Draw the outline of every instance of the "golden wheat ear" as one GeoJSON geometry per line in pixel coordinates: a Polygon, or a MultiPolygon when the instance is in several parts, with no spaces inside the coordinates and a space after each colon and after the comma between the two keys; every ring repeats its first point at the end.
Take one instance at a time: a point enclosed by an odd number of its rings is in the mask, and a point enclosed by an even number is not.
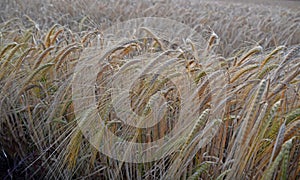
{"type": "MultiPolygon", "coordinates": [[[[16,52],[23,46],[26,44],[21,43],[23,44],[18,44],[12,48],[6,59],[5,58],[3,58],[4,59],[6,60],[2,60],[2,58],[1,59],[0,63],[1,62],[2,63],[0,68],[2,71],[0,73],[0,78],[1,80],[4,76],[10,74],[9,69],[14,69],[12,68],[6,67],[10,64],[14,64],[9,61],[12,61],[13,57],[16,56],[16,52]]],[[[3,52],[5,50],[4,48],[3,52]]]]}
{"type": "Polygon", "coordinates": [[[12,43],[11,43],[5,46],[2,50],[0,54],[0,58],[2,58],[2,57],[6,52],[7,51],[12,48],[13,48],[19,44],[15,42],[14,42],[12,43]]]}
{"type": "Polygon", "coordinates": [[[54,24],[52,27],[52,29],[51,27],[45,37],[44,44],[45,48],[49,48],[51,45],[51,37],[56,28],[59,26],[58,24],[54,24]]]}
{"type": "Polygon", "coordinates": [[[66,155],[64,161],[64,163],[66,163],[68,168],[71,169],[73,169],[75,167],[78,157],[83,136],[81,130],[78,128],[77,128],[72,132],[72,136],[68,145],[67,144],[66,155]]]}
{"type": "Polygon", "coordinates": [[[260,53],[264,50],[263,49],[262,46],[257,46],[251,49],[245,54],[244,54],[236,64],[236,66],[240,66],[246,59],[255,54],[260,53]]]}
{"type": "Polygon", "coordinates": [[[218,43],[219,38],[217,34],[213,31],[212,32],[208,40],[207,44],[204,54],[204,56],[210,55],[209,54],[211,51],[214,45],[217,45],[218,43]]]}
{"type": "Polygon", "coordinates": [[[166,51],[167,49],[165,45],[161,39],[162,38],[160,38],[152,31],[148,28],[146,27],[141,27],[140,29],[145,31],[153,37],[154,39],[159,45],[163,51],[166,51]]]}
{"type": "Polygon", "coordinates": [[[37,59],[34,65],[33,64],[33,69],[37,69],[41,63],[42,61],[50,52],[51,51],[56,47],[52,46],[50,47],[49,47],[42,52],[37,59]]]}
{"type": "Polygon", "coordinates": [[[286,48],[285,46],[278,46],[277,48],[272,51],[272,52],[267,55],[267,56],[262,62],[260,66],[260,71],[270,60],[271,59],[272,59],[274,55],[275,55],[279,52],[286,48]]]}

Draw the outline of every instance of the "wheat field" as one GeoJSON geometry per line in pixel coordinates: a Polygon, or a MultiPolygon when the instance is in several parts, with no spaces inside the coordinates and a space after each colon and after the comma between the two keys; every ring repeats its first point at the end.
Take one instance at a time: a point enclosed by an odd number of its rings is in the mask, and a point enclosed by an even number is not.
{"type": "Polygon", "coordinates": [[[202,1],[188,0],[147,1],[129,0],[120,1],[108,0],[101,1],[85,0],[1,0],[0,5],[0,127],[0,178],[5,179],[219,179],[300,179],[300,4],[296,1],[257,2],[227,1],[202,1]],[[123,142],[131,142],[138,145],[119,150],[123,142]],[[160,142],[157,146],[148,147],[153,142],[160,142]],[[113,139],[107,144],[107,138],[113,139]],[[145,151],[138,150],[145,146],[145,151]]]}

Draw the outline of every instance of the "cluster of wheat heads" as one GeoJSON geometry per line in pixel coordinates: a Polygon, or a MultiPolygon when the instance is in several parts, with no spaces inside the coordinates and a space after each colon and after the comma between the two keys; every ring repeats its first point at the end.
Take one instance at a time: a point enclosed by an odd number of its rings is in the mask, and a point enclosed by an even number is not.
{"type": "Polygon", "coordinates": [[[71,113],[72,105],[70,92],[71,92],[70,82],[72,77],[72,69],[77,60],[86,36],[81,37],[73,33],[68,29],[59,25],[55,25],[47,31],[43,31],[37,28],[36,24],[32,21],[32,23],[27,29],[18,18],[1,24],[1,78],[1,147],[14,162],[8,162],[12,172],[7,175],[13,175],[15,171],[29,177],[35,174],[27,174],[26,168],[34,169],[37,171],[44,171],[49,165],[53,163],[49,158],[53,156],[49,154],[55,154],[57,148],[63,148],[64,138],[72,129],[73,118],[71,113]]]}
{"type": "MultiPolygon", "coordinates": [[[[89,45],[89,40],[94,38],[99,42],[97,32],[88,32],[81,36],[62,26],[55,25],[47,31],[37,30],[34,24],[28,29],[22,27],[20,32],[11,30],[10,21],[1,26],[4,38],[1,53],[1,146],[8,155],[19,160],[12,170],[11,175],[16,171],[29,174],[26,176],[32,177],[36,174],[43,174],[48,177],[81,177],[124,178],[128,179],[139,178],[166,178],[174,176],[185,178],[231,178],[248,177],[252,178],[289,177],[297,178],[299,171],[299,46],[288,48],[280,46],[271,51],[264,52],[261,46],[250,48],[232,58],[223,58],[211,53],[216,36],[213,32],[204,51],[195,52],[192,40],[187,42],[187,50],[170,55],[170,59],[155,68],[161,71],[175,63],[185,67],[197,87],[193,95],[199,101],[197,111],[191,113],[199,113],[199,119],[191,119],[195,124],[190,133],[178,140],[184,142],[180,150],[156,162],[140,164],[124,163],[109,159],[83,139],[82,133],[76,125],[73,115],[71,93],[71,76],[80,51],[89,45]],[[226,105],[224,115],[219,119],[213,119],[211,108],[211,98],[215,90],[208,83],[218,78],[221,73],[228,83],[225,89],[227,95],[215,105],[226,105]],[[202,69],[199,58],[206,59],[209,69],[202,69]],[[211,142],[203,145],[207,141],[211,142]]],[[[152,107],[151,103],[156,100],[155,93],[162,87],[170,102],[166,120],[151,129],[146,130],[135,130],[130,127],[122,127],[107,103],[112,98],[108,84],[111,77],[126,67],[134,66],[134,62],[125,62],[135,46],[142,46],[145,41],[151,42],[148,48],[163,53],[174,47],[159,41],[159,37],[154,36],[143,41],[119,44],[106,54],[107,64],[98,77],[98,84],[105,88],[98,92],[99,104],[99,112],[107,118],[110,130],[121,136],[125,133],[130,141],[135,136],[137,141],[147,141],[161,138],[171,129],[180,109],[180,101],[178,93],[167,79],[156,79],[153,83],[153,77],[146,77],[137,82],[133,89],[132,100],[137,113],[150,113],[152,107]]],[[[14,20],[18,26],[23,26],[18,20],[14,20]]],[[[177,76],[176,72],[169,75],[177,76]]]]}
{"type": "MultiPolygon", "coordinates": [[[[172,78],[180,75],[164,70],[173,65],[186,68],[186,72],[196,85],[195,91],[191,95],[197,101],[197,108],[192,113],[198,117],[190,120],[194,125],[189,132],[174,142],[181,145],[179,150],[157,161],[145,163],[125,163],[109,158],[101,153],[85,139],[76,122],[71,94],[73,72],[82,51],[90,46],[91,40],[102,43],[101,34],[97,31],[85,31],[75,32],[64,26],[56,25],[44,28],[27,16],[24,21],[17,18],[1,23],[0,72],[0,107],[1,151],[5,152],[9,171],[4,169],[5,177],[14,177],[18,174],[27,177],[68,178],[139,179],[166,179],[176,177],[184,179],[234,179],[238,178],[269,179],[273,177],[280,179],[299,179],[300,140],[299,138],[300,114],[299,90],[300,86],[299,71],[299,45],[291,46],[293,40],[297,39],[295,35],[299,29],[297,15],[288,13],[285,18],[293,18],[290,22],[294,25],[288,30],[275,28],[287,26],[284,20],[276,16],[271,21],[276,20],[277,24],[269,25],[280,34],[273,34],[278,45],[268,50],[263,50],[267,45],[225,47],[233,57],[222,57],[215,54],[219,47],[215,45],[216,34],[220,36],[224,33],[209,33],[205,48],[201,50],[195,49],[194,39],[186,40],[186,44],[177,44],[185,50],[169,54],[170,57],[152,68],[160,72],[164,71],[172,78]],[[226,79],[226,86],[221,90],[226,90],[226,96],[217,98],[218,102],[213,102],[213,97],[220,87],[214,87],[208,84],[219,78],[226,79]],[[214,115],[217,107],[223,107],[222,116],[217,118],[214,115]]],[[[98,103],[98,110],[110,130],[119,136],[126,135],[125,139],[140,142],[147,142],[162,138],[173,129],[181,109],[180,95],[184,89],[175,89],[173,84],[166,79],[150,76],[139,79],[133,86],[131,96],[133,109],[138,114],[151,114],[161,94],[168,99],[167,110],[162,122],[149,129],[137,129],[124,125],[117,119],[109,103],[117,97],[111,96],[110,81],[114,75],[129,68],[136,68],[138,62],[126,62],[127,58],[134,55],[142,55],[147,49],[159,54],[174,51],[174,47],[153,33],[152,38],[139,41],[116,43],[104,58],[106,64],[98,75],[96,87],[102,87],[95,92],[98,103]],[[146,41],[150,46],[143,46],[146,41]],[[143,51],[137,53],[138,47],[143,51]]],[[[174,9],[166,14],[175,14],[170,16],[182,18],[187,24],[196,25],[201,18],[197,19],[194,13],[205,11],[186,11],[192,19],[176,14],[174,9]]],[[[169,4],[158,3],[155,8],[148,9],[147,13],[160,14],[169,4]]],[[[114,10],[108,11],[106,16],[118,16],[126,11],[120,7],[119,11],[114,10]]],[[[222,26],[215,21],[208,21],[216,24],[211,28],[221,31],[222,26]]],[[[84,28],[85,20],[75,26],[84,28]]],[[[206,4],[205,8],[217,8],[210,4],[206,4]]],[[[131,3],[118,4],[134,7],[131,3]]],[[[130,14],[127,19],[140,14],[130,14]]],[[[229,33],[231,28],[227,28],[225,32],[229,33]]],[[[234,33],[227,36],[230,40],[234,33]]],[[[167,147],[161,152],[168,151],[167,147]]],[[[212,15],[208,18],[216,17],[212,15]]]]}

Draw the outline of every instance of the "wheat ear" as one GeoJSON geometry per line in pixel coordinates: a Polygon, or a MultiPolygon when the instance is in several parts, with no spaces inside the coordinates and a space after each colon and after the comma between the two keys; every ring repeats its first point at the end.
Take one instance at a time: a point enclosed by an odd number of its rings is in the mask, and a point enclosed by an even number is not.
{"type": "Polygon", "coordinates": [[[81,44],[80,46],[73,46],[66,50],[61,56],[58,60],[55,66],[55,69],[58,70],[63,62],[64,62],[64,60],[68,54],[69,54],[73,51],[78,50],[76,49],[80,49],[82,48],[81,44]]]}
{"type": "Polygon", "coordinates": [[[285,122],[280,126],[279,130],[275,143],[271,156],[269,163],[269,167],[271,165],[272,161],[276,151],[277,151],[282,144],[284,139],[284,136],[286,128],[285,122]]]}
{"type": "Polygon", "coordinates": [[[288,156],[293,145],[293,138],[289,140],[284,143],[279,154],[278,155],[271,165],[265,172],[263,175],[262,179],[265,180],[273,179],[272,178],[273,174],[277,168],[280,162],[284,156],[288,156]]]}
{"type": "Polygon", "coordinates": [[[145,31],[152,36],[155,40],[160,46],[163,51],[166,51],[166,47],[165,46],[162,42],[160,38],[153,32],[149,29],[145,27],[140,27],[140,29],[145,31]]]}
{"type": "Polygon", "coordinates": [[[49,54],[49,52],[55,48],[56,47],[53,46],[49,47],[42,52],[37,59],[34,65],[33,64],[33,69],[39,68],[38,67],[41,63],[44,58],[49,54]]]}
{"type": "Polygon", "coordinates": [[[230,81],[232,83],[238,79],[239,77],[245,73],[257,68],[258,68],[259,65],[255,64],[254,65],[250,65],[238,71],[235,75],[230,81]]]}
{"type": "Polygon", "coordinates": [[[45,37],[44,43],[45,47],[46,48],[50,47],[51,43],[51,36],[53,33],[53,32],[56,28],[57,27],[60,25],[56,24],[52,26],[48,32],[45,37]]]}
{"type": "Polygon", "coordinates": [[[237,62],[236,66],[240,66],[246,59],[255,54],[258,53],[262,52],[263,49],[262,46],[257,46],[255,47],[250,50],[244,55],[243,55],[239,61],[237,62]]]}
{"type": "Polygon", "coordinates": [[[4,68],[7,64],[7,63],[11,61],[12,58],[15,54],[21,47],[25,45],[24,43],[20,43],[22,44],[17,44],[17,45],[13,47],[8,56],[6,59],[6,61],[4,61],[1,68],[4,68]]]}
{"type": "Polygon", "coordinates": [[[64,162],[65,164],[67,161],[67,166],[69,169],[73,169],[75,167],[79,152],[83,136],[81,130],[77,128],[73,131],[73,135],[68,145],[67,144],[67,149],[66,151],[67,153],[65,157],[64,162]]]}
{"type": "Polygon", "coordinates": [[[41,71],[50,67],[54,65],[54,63],[48,63],[46,64],[45,64],[36,69],[30,76],[29,74],[29,76],[25,81],[22,86],[22,87],[19,92],[18,95],[19,96],[22,94],[26,87],[33,78],[41,71]]]}
{"type": "Polygon", "coordinates": [[[263,79],[261,78],[265,77],[266,74],[270,72],[274,69],[278,67],[278,65],[276,64],[272,64],[268,66],[260,71],[260,72],[257,76],[258,79],[263,79]]]}
{"type": "Polygon", "coordinates": [[[11,43],[5,46],[1,52],[0,54],[0,58],[2,58],[2,57],[5,53],[6,51],[10,49],[15,47],[15,46],[19,44],[17,43],[13,42],[15,43],[11,43]]]}
{"type": "Polygon", "coordinates": [[[277,53],[285,48],[285,46],[279,46],[275,49],[269,54],[267,56],[262,62],[260,68],[261,70],[265,65],[266,64],[267,64],[272,57],[277,53]]]}
{"type": "Polygon", "coordinates": [[[183,153],[188,145],[191,141],[194,136],[199,130],[199,128],[205,124],[210,111],[210,109],[205,109],[201,114],[195,124],[193,128],[189,134],[184,144],[181,149],[181,154],[183,153]]]}

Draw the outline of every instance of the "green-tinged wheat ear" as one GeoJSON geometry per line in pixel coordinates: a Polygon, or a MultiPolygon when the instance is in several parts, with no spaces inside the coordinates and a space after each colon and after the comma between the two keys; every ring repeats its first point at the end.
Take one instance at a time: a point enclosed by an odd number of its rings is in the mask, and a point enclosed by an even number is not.
{"type": "Polygon", "coordinates": [[[276,151],[280,148],[283,142],[284,138],[284,136],[286,128],[285,122],[280,126],[279,130],[274,146],[271,156],[269,163],[269,165],[271,164],[276,151]]]}
{"type": "Polygon", "coordinates": [[[206,90],[209,85],[211,79],[215,79],[219,73],[220,71],[216,73],[209,77],[205,78],[204,78],[203,82],[201,82],[200,86],[199,84],[196,90],[195,89],[195,93],[196,91],[197,93],[202,95],[205,90],[206,90]]]}
{"type": "Polygon", "coordinates": [[[299,132],[300,126],[300,120],[298,120],[293,122],[287,126],[287,129],[284,136],[284,141],[287,141],[285,140],[289,139],[294,136],[300,136],[300,130],[299,132]]]}
{"type": "Polygon", "coordinates": [[[287,180],[288,174],[289,157],[289,153],[284,153],[281,167],[281,178],[279,179],[283,180],[287,180]]]}
{"type": "Polygon", "coordinates": [[[34,69],[38,68],[42,61],[49,53],[49,52],[55,48],[56,47],[52,46],[50,47],[49,47],[46,49],[40,54],[35,62],[34,66],[33,64],[33,69],[34,69]]]}
{"type": "Polygon", "coordinates": [[[189,134],[184,144],[181,149],[181,154],[183,153],[188,145],[191,141],[194,136],[199,130],[200,127],[204,125],[205,125],[206,121],[210,111],[210,109],[205,109],[201,114],[197,121],[196,122],[192,130],[189,134]]]}
{"type": "Polygon", "coordinates": [[[267,137],[270,139],[275,140],[275,137],[279,134],[277,134],[280,128],[281,122],[282,121],[278,118],[277,118],[273,120],[271,127],[269,127],[268,132],[266,136],[267,137]]]}
{"type": "Polygon", "coordinates": [[[281,104],[281,100],[280,100],[275,103],[274,104],[271,109],[269,114],[268,115],[266,119],[267,120],[263,122],[262,127],[260,130],[260,134],[259,138],[262,139],[265,135],[267,131],[268,128],[272,122],[273,118],[275,117],[276,113],[278,110],[281,104]]]}
{"type": "MultiPolygon", "coordinates": [[[[218,131],[219,128],[223,120],[219,119],[213,119],[205,125],[203,129],[199,130],[200,133],[192,133],[194,134],[198,134],[192,138],[188,144],[186,139],[184,142],[186,144],[182,145],[186,147],[181,148],[180,153],[177,157],[175,161],[171,166],[170,171],[166,177],[171,177],[175,175],[175,177],[179,177],[180,176],[182,172],[182,168],[180,167],[184,166],[184,167],[190,163],[192,159],[196,154],[199,149],[205,147],[208,143],[212,141],[218,131]]],[[[211,162],[214,163],[216,162],[211,162]]]]}
{"type": "Polygon", "coordinates": [[[231,83],[237,80],[239,77],[247,72],[248,72],[259,67],[259,65],[255,64],[254,65],[250,65],[238,71],[235,75],[231,80],[231,83]]]}
{"type": "Polygon", "coordinates": [[[292,122],[297,119],[300,118],[300,108],[296,108],[298,109],[295,109],[287,115],[286,116],[286,120],[288,125],[291,121],[292,122]]]}
{"type": "Polygon", "coordinates": [[[72,137],[68,145],[67,144],[66,155],[64,161],[64,163],[67,163],[67,167],[70,169],[73,169],[75,167],[79,152],[83,136],[81,130],[79,129],[75,129],[73,133],[72,137]]]}
{"type": "Polygon", "coordinates": [[[207,75],[207,72],[206,71],[202,71],[196,76],[195,80],[196,84],[198,84],[201,78],[207,75]]]}
{"type": "Polygon", "coordinates": [[[252,120],[256,113],[256,110],[260,103],[260,102],[262,99],[263,94],[267,86],[267,81],[263,79],[260,84],[259,87],[259,88],[254,98],[255,98],[253,103],[252,103],[250,108],[249,113],[246,118],[245,121],[246,125],[244,129],[245,130],[242,136],[241,137],[242,143],[245,142],[247,135],[248,135],[251,128],[252,120]]]}
{"type": "Polygon", "coordinates": [[[293,140],[295,138],[293,138],[291,139],[290,139],[284,143],[281,149],[279,154],[277,155],[276,159],[272,162],[271,166],[267,169],[263,175],[262,179],[265,180],[273,179],[272,178],[273,174],[276,170],[277,169],[280,162],[283,158],[283,157],[288,156],[289,156],[290,151],[293,145],[293,140]]]}
{"type": "Polygon", "coordinates": [[[73,46],[67,49],[61,56],[58,60],[55,66],[56,71],[57,70],[59,69],[61,65],[64,61],[68,54],[72,53],[71,52],[82,48],[81,44],[80,46],[73,46]]]}
{"type": "Polygon", "coordinates": [[[262,62],[260,66],[260,70],[261,69],[266,65],[264,64],[267,64],[272,57],[277,53],[285,48],[285,46],[279,46],[275,49],[269,54],[267,56],[262,62]]]}
{"type": "Polygon", "coordinates": [[[250,50],[244,55],[243,55],[239,61],[237,62],[236,66],[240,66],[247,58],[257,53],[263,52],[261,51],[263,50],[262,46],[257,46],[255,47],[250,50]]]}
{"type": "Polygon", "coordinates": [[[7,66],[12,59],[12,58],[16,52],[20,47],[24,45],[25,44],[19,44],[15,46],[14,46],[11,51],[7,58],[6,59],[3,63],[0,68],[1,69],[0,74],[0,79],[1,79],[5,76],[7,76],[13,72],[14,72],[14,68],[8,67],[7,66]]]}
{"type": "Polygon", "coordinates": [[[12,48],[13,48],[19,44],[14,42],[12,43],[11,43],[5,46],[1,52],[0,54],[0,58],[2,58],[2,57],[6,52],[8,50],[12,48]]]}
{"type": "Polygon", "coordinates": [[[298,68],[293,72],[289,73],[288,77],[287,77],[275,87],[271,94],[268,96],[268,100],[269,99],[273,96],[280,92],[284,87],[296,77],[300,74],[300,68],[298,68]]]}
{"type": "Polygon", "coordinates": [[[49,68],[55,64],[53,63],[49,63],[45,64],[36,69],[32,74],[30,74],[23,84],[22,87],[19,92],[18,95],[19,96],[22,94],[26,87],[30,82],[39,72],[48,68],[49,68]]]}
{"type": "Polygon", "coordinates": [[[202,173],[208,170],[208,169],[212,163],[215,163],[213,162],[206,161],[200,164],[200,165],[195,171],[192,176],[188,177],[188,180],[198,180],[202,173]]]}
{"type": "MultiPolygon", "coordinates": [[[[270,125],[271,125],[274,118],[281,104],[281,100],[280,100],[273,104],[273,105],[266,119],[262,124],[261,128],[259,130],[259,134],[256,138],[256,142],[258,142],[258,146],[257,144],[256,147],[255,152],[257,151],[256,149],[260,149],[262,150],[266,147],[261,147],[259,144],[260,144],[260,140],[261,142],[265,136],[266,138],[267,134],[266,133],[270,125]]],[[[259,155],[260,154],[256,155],[259,156],[259,155]]]]}
{"type": "Polygon", "coordinates": [[[267,67],[262,70],[261,70],[257,76],[258,79],[262,79],[267,73],[278,67],[278,65],[277,64],[273,64],[268,66],[267,67]]]}
{"type": "Polygon", "coordinates": [[[60,25],[56,24],[52,26],[46,35],[45,38],[44,42],[45,48],[49,48],[51,44],[51,36],[53,33],[53,32],[56,28],[57,27],[60,25]]]}

